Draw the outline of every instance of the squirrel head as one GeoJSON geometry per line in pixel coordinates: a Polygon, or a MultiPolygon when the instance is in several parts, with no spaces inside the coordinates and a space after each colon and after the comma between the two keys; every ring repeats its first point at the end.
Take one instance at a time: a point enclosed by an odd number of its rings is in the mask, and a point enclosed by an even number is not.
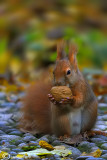
{"type": "Polygon", "coordinates": [[[53,72],[54,78],[54,85],[59,85],[57,86],[64,85],[70,86],[72,85],[77,81],[78,73],[77,61],[76,57],[77,53],[77,48],[75,44],[70,44],[69,47],[69,52],[68,57],[66,56],[65,49],[66,45],[65,41],[60,41],[62,42],[58,43],[57,48],[57,55],[56,64],[53,72]]]}

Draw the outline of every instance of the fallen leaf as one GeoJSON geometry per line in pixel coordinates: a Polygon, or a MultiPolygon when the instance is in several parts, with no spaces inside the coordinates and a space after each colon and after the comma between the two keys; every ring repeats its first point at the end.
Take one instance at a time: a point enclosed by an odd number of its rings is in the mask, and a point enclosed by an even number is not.
{"type": "Polygon", "coordinates": [[[23,158],[25,156],[21,154],[19,154],[15,157],[19,158],[23,158]]]}
{"type": "Polygon", "coordinates": [[[39,145],[43,148],[47,149],[48,150],[54,150],[53,146],[48,143],[45,141],[41,140],[40,142],[39,140],[39,145]]]}
{"type": "Polygon", "coordinates": [[[99,149],[98,149],[92,153],[94,158],[95,156],[96,158],[101,156],[102,151],[99,149]]]}
{"type": "Polygon", "coordinates": [[[63,149],[64,151],[65,147],[66,146],[60,145],[62,146],[55,146],[54,149],[61,150],[63,149]]]}
{"type": "Polygon", "coordinates": [[[68,149],[65,149],[65,147],[58,147],[60,146],[56,147],[57,148],[52,151],[48,151],[47,149],[38,149],[31,151],[26,152],[22,152],[18,153],[19,154],[15,157],[21,157],[22,158],[26,157],[27,158],[31,158],[32,156],[32,158],[36,156],[36,155],[40,156],[47,155],[52,155],[56,154],[63,157],[67,156],[73,153],[68,149]]]}
{"type": "Polygon", "coordinates": [[[64,143],[72,145],[78,144],[82,142],[84,140],[88,139],[88,137],[86,133],[82,134],[84,135],[80,134],[76,135],[71,137],[61,136],[59,139],[64,143]]]}
{"type": "Polygon", "coordinates": [[[88,131],[87,134],[88,137],[91,137],[95,135],[100,135],[107,136],[107,132],[106,131],[102,131],[90,130],[92,131],[88,131]]]}
{"type": "Polygon", "coordinates": [[[3,151],[0,151],[0,159],[3,159],[8,156],[8,153],[3,151]]]}
{"type": "MultiPolygon", "coordinates": [[[[65,157],[73,153],[69,150],[62,147],[62,148],[57,149],[57,148],[50,152],[53,154],[56,154],[60,156],[65,157]]],[[[61,147],[61,146],[60,145],[60,147],[61,147]]]]}
{"type": "Polygon", "coordinates": [[[97,149],[96,151],[89,153],[84,152],[80,155],[83,156],[92,156],[97,158],[101,156],[102,152],[100,149],[97,149]]]}
{"type": "Polygon", "coordinates": [[[46,149],[38,149],[34,150],[25,152],[23,152],[18,153],[17,157],[18,156],[22,155],[23,157],[26,156],[29,158],[30,156],[34,157],[32,156],[38,155],[42,156],[43,155],[48,155],[53,154],[51,152],[46,149]]]}

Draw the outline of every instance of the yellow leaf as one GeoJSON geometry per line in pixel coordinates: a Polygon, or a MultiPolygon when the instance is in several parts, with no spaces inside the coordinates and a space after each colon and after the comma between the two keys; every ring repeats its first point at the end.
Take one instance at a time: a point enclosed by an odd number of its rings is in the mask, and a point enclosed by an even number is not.
{"type": "Polygon", "coordinates": [[[91,156],[96,157],[96,158],[101,156],[102,151],[99,149],[96,150],[96,151],[89,153],[84,152],[80,155],[83,156],[91,156]]]}
{"type": "Polygon", "coordinates": [[[99,149],[97,149],[97,150],[93,152],[93,156],[96,157],[96,158],[101,156],[102,151],[99,149]]]}
{"type": "Polygon", "coordinates": [[[4,158],[8,156],[8,153],[3,151],[0,151],[0,159],[4,158]]]}
{"type": "Polygon", "coordinates": [[[45,141],[41,140],[40,142],[39,140],[39,145],[43,148],[50,150],[54,150],[53,146],[49,144],[45,141]]]}
{"type": "Polygon", "coordinates": [[[25,156],[21,154],[19,154],[15,157],[19,158],[23,158],[25,156]]]}

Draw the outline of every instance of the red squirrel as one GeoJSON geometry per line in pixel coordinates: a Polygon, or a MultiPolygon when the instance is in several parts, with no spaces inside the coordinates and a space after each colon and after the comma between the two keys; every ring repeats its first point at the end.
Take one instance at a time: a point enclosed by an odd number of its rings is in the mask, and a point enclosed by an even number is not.
{"type": "Polygon", "coordinates": [[[54,134],[58,136],[67,135],[74,135],[79,134],[82,132],[91,130],[91,129],[94,125],[96,121],[97,115],[97,100],[92,90],[90,85],[88,83],[84,78],[82,74],[79,70],[77,63],[76,54],[77,56],[77,49],[75,45],[70,45],[69,48],[69,52],[68,57],[66,56],[65,49],[65,45],[64,41],[61,41],[57,46],[57,53],[56,64],[54,68],[53,75],[53,84],[49,83],[46,83],[42,81],[37,83],[32,87],[30,87],[24,101],[23,114],[20,125],[21,129],[25,131],[25,130],[35,134],[35,133],[54,134]],[[73,96],[71,99],[69,97],[65,100],[62,99],[60,102],[56,102],[54,98],[53,98],[51,94],[49,94],[52,86],[67,86],[71,89],[73,96]]]}

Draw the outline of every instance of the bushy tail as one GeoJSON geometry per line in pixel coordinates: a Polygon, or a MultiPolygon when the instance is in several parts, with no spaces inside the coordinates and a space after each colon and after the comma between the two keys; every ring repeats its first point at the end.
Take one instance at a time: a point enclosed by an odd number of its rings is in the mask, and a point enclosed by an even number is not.
{"type": "Polygon", "coordinates": [[[26,97],[24,99],[24,107],[22,109],[22,117],[20,121],[20,129],[25,132],[28,131],[34,134],[37,133],[51,133],[51,129],[50,125],[51,121],[51,112],[50,103],[47,96],[50,91],[51,87],[51,84],[47,83],[43,82],[36,82],[36,84],[31,86],[28,90],[26,97]]]}

